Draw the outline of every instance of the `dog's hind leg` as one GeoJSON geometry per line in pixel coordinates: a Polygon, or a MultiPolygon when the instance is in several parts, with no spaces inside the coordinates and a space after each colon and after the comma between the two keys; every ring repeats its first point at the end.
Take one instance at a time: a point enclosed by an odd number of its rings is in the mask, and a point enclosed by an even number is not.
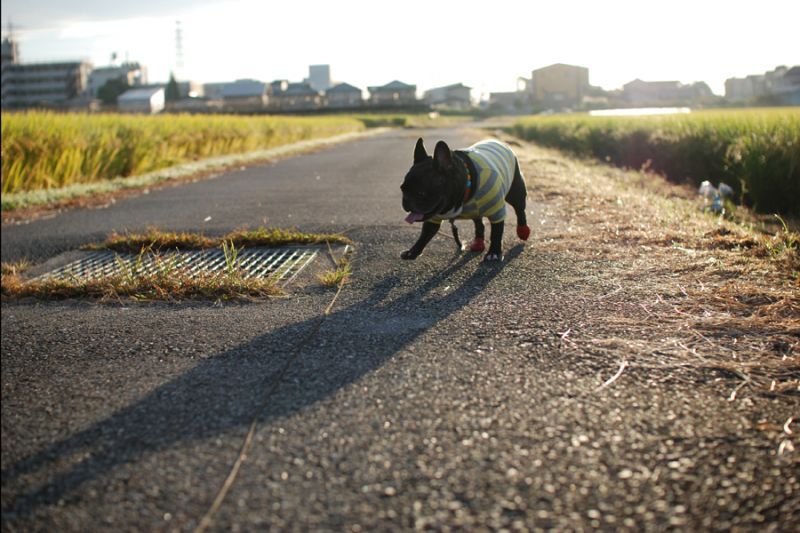
{"type": "Polygon", "coordinates": [[[530,229],[527,224],[525,211],[527,192],[524,178],[519,168],[518,161],[515,165],[514,175],[510,189],[506,196],[506,201],[511,205],[515,212],[517,219],[517,226],[516,231],[519,238],[523,240],[528,240],[530,233],[530,229]]]}
{"type": "Polygon", "coordinates": [[[483,252],[485,249],[485,230],[482,218],[478,217],[473,219],[472,218],[475,228],[475,237],[469,247],[469,251],[474,252],[483,252]]]}

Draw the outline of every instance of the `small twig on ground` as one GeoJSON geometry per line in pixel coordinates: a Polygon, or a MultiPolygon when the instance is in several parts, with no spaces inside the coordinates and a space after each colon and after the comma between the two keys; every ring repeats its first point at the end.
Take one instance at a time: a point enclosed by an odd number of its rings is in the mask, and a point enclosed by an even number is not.
{"type": "Polygon", "coordinates": [[[560,340],[564,343],[568,343],[572,346],[576,348],[578,348],[576,343],[572,341],[573,340],[567,338],[571,331],[571,328],[569,328],[564,332],[562,333],[558,332],[556,333],[560,336],[560,340]]]}
{"type": "Polygon", "coordinates": [[[741,388],[750,383],[751,380],[749,376],[740,373],[732,369],[730,370],[736,373],[740,375],[739,376],[743,378],[743,380],[732,392],[728,399],[731,402],[735,400],[738,392],[741,388]]]}
{"type": "Polygon", "coordinates": [[[610,378],[601,385],[594,390],[595,394],[609,386],[620,377],[622,373],[628,364],[627,360],[623,360],[620,365],[618,371],[610,378]]]}
{"type": "Polygon", "coordinates": [[[598,297],[598,300],[601,300],[613,295],[621,291],[623,288],[621,284],[617,284],[617,288],[614,290],[598,297]]]}

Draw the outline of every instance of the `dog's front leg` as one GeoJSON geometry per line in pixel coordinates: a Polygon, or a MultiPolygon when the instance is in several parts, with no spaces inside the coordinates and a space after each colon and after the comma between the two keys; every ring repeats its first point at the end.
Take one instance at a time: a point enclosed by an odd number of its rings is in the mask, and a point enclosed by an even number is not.
{"type": "Polygon", "coordinates": [[[504,221],[491,224],[490,245],[489,250],[483,260],[489,262],[492,261],[500,261],[503,259],[502,252],[502,241],[504,229],[504,221]]]}
{"type": "Polygon", "coordinates": [[[401,253],[401,259],[412,260],[419,256],[430,241],[436,234],[441,225],[430,222],[427,221],[423,223],[422,230],[420,236],[417,241],[412,247],[412,248],[401,253]]]}

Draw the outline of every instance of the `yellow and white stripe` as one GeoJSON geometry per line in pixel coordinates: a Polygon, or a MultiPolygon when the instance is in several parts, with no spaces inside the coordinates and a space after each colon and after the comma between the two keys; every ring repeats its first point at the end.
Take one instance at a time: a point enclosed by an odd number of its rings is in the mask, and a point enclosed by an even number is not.
{"type": "Polygon", "coordinates": [[[478,172],[477,183],[478,188],[472,198],[466,202],[461,210],[452,216],[444,215],[432,218],[430,222],[439,223],[445,218],[468,219],[487,217],[492,224],[503,222],[506,216],[505,199],[513,180],[516,163],[516,156],[508,146],[497,140],[487,140],[478,143],[462,151],[468,155],[478,172]]]}

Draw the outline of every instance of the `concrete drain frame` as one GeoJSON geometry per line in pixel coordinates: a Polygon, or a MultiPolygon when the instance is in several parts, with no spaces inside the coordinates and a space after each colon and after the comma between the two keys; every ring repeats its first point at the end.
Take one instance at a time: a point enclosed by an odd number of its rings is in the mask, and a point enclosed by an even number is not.
{"type": "MultiPolygon", "coordinates": [[[[42,280],[54,278],[61,279],[94,279],[129,272],[133,274],[152,274],[162,270],[179,271],[184,275],[195,277],[204,274],[225,272],[231,260],[222,249],[212,248],[199,250],[178,250],[139,254],[125,253],[108,250],[75,252],[68,254],[67,262],[38,275],[33,279],[42,280]]],[[[251,247],[238,250],[235,259],[235,264],[244,279],[254,278],[270,279],[284,286],[292,281],[326,248],[318,245],[309,246],[290,245],[279,247],[251,247]]],[[[342,253],[347,252],[350,248],[346,245],[342,253]]]]}

